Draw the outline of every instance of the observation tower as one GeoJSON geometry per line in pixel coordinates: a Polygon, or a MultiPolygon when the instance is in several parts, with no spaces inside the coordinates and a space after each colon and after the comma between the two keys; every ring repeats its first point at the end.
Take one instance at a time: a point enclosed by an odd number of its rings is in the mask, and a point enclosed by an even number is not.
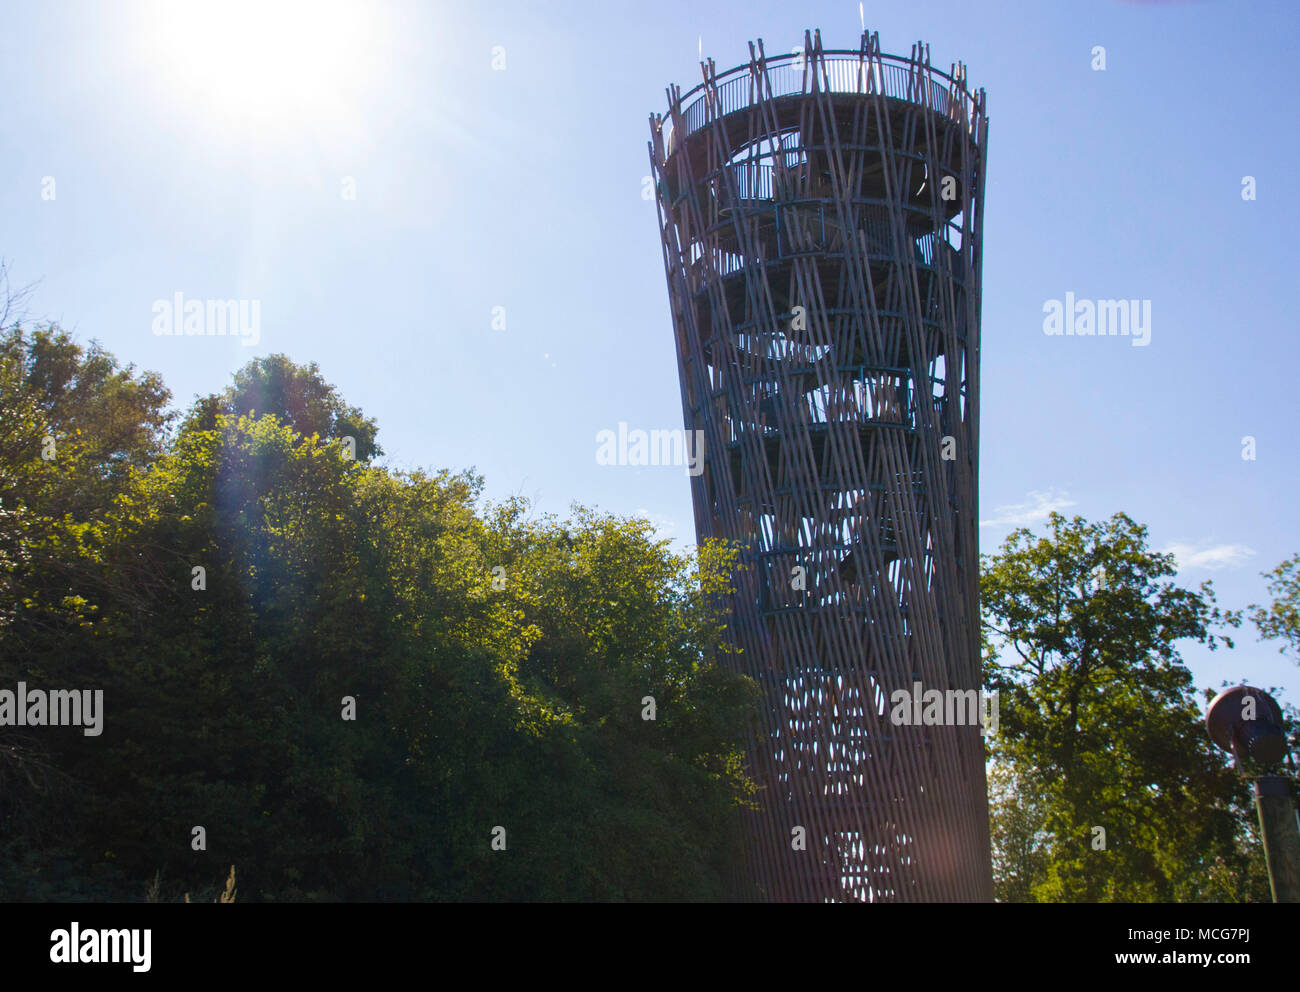
{"type": "Polygon", "coordinates": [[[728,538],[744,548],[732,608],[737,667],[765,693],[748,769],[760,787],[760,812],[747,816],[745,870],[737,895],[775,901],[979,901],[992,899],[983,731],[947,707],[943,724],[894,722],[896,690],[966,694],[981,688],[977,540],[980,277],[987,124],[984,93],[968,91],[964,66],[935,70],[922,43],[907,58],[882,54],[876,33],[863,33],[858,50],[825,50],[816,31],[797,53],[768,56],[760,39],[747,63],[719,74],[712,59],[702,64],[703,82],[687,93],[670,86],[668,114],[651,116],[651,154],[686,430],[704,432],[703,472],[691,480],[697,539],[728,538]]]}

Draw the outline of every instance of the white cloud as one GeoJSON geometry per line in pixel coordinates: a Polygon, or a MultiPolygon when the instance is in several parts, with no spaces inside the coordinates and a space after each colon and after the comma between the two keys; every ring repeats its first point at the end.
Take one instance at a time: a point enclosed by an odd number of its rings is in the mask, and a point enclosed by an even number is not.
{"type": "Polygon", "coordinates": [[[657,537],[661,539],[675,540],[678,536],[678,529],[675,521],[665,516],[654,514],[644,508],[638,508],[632,511],[633,515],[646,519],[654,526],[657,537]]]}
{"type": "Polygon", "coordinates": [[[994,511],[995,515],[992,519],[981,521],[981,526],[1004,526],[1014,528],[1031,526],[1035,524],[1045,522],[1050,514],[1077,505],[1065,492],[1055,490],[1029,492],[1027,500],[1021,503],[997,506],[994,511]]]}
{"type": "Polygon", "coordinates": [[[1162,549],[1162,553],[1174,554],[1179,570],[1215,570],[1227,567],[1237,567],[1257,553],[1246,545],[1224,544],[1201,547],[1191,544],[1175,542],[1162,549]]]}

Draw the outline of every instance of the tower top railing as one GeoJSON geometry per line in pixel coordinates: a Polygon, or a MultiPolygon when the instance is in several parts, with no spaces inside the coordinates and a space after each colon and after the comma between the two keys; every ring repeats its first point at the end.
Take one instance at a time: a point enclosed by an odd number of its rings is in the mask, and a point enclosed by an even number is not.
{"type": "Polygon", "coordinates": [[[972,95],[960,79],[914,58],[847,50],[825,50],[806,54],[798,52],[760,57],[705,80],[675,101],[683,125],[681,137],[675,133],[673,108],[661,123],[666,154],[671,155],[679,142],[718,118],[754,105],[761,100],[804,95],[815,93],[881,95],[922,106],[959,123],[978,141],[978,124],[983,112],[982,90],[972,95]]]}

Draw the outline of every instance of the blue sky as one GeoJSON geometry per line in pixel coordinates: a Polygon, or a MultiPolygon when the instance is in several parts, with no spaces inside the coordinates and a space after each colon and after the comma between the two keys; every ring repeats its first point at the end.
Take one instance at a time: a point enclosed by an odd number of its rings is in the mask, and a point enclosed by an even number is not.
{"type": "MultiPolygon", "coordinates": [[[[723,69],[747,60],[750,38],[787,52],[818,26],[827,48],[856,47],[861,29],[857,2],[435,4],[312,5],[266,21],[266,42],[249,48],[247,24],[267,4],[224,3],[215,19],[194,5],[121,2],[11,3],[0,3],[0,116],[9,139],[0,164],[0,250],[19,283],[42,280],[27,307],[165,378],[180,404],[217,389],[250,357],[276,352],[318,364],[345,397],[378,419],[391,466],[479,469],[493,499],[517,492],[558,513],[575,500],[613,512],[645,514],[675,540],[694,538],[685,469],[597,465],[598,431],[681,427],[681,404],[654,206],[642,196],[649,114],[665,109],[664,86],[699,82],[699,47],[723,69]],[[260,342],[154,335],[153,304],[183,296],[260,301],[260,342]],[[505,330],[492,328],[494,307],[504,307],[505,330]]],[[[981,541],[989,553],[1015,524],[1039,525],[1050,507],[1096,520],[1121,510],[1150,527],[1152,545],[1178,553],[1183,583],[1213,579],[1223,605],[1239,607],[1266,596],[1260,572],[1300,549],[1295,388],[1297,320],[1291,307],[1300,252],[1284,230],[1299,155],[1294,74],[1300,19],[1295,3],[960,2],[866,3],[865,22],[895,54],[924,39],[938,67],[963,59],[973,85],[987,89],[990,121],[982,336],[981,541]],[[1043,304],[1065,296],[1151,300],[1151,341],[1044,335],[1043,304]],[[1244,436],[1256,438],[1256,460],[1242,460],[1244,436]],[[1242,199],[1244,176],[1255,177],[1257,200],[1242,199]],[[1096,45],[1105,46],[1106,70],[1092,69],[1096,45]]],[[[1235,652],[1183,651],[1202,686],[1241,680],[1300,688],[1294,665],[1244,627],[1235,652]]]]}

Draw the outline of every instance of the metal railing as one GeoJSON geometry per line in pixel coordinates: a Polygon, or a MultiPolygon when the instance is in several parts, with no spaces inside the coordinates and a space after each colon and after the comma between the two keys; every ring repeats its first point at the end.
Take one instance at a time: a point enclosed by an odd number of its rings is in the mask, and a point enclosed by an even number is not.
{"type": "MultiPolygon", "coordinates": [[[[761,100],[823,92],[842,94],[882,95],[923,106],[956,121],[972,132],[976,125],[974,97],[947,73],[933,67],[921,68],[908,58],[881,54],[878,64],[857,51],[826,51],[820,57],[794,54],[767,57],[759,61],[756,74],[747,63],[716,76],[714,88],[703,82],[682,96],[680,104],[686,137],[715,119],[751,106],[761,100]]],[[[663,122],[665,149],[670,155],[677,141],[670,114],[663,122]]]]}
{"type": "MultiPolygon", "coordinates": [[[[763,243],[757,256],[751,259],[739,251],[713,246],[705,247],[696,242],[692,244],[690,254],[681,260],[688,277],[687,286],[689,292],[696,293],[707,287],[714,278],[727,279],[752,266],[760,267],[798,256],[843,252],[842,232],[823,223],[824,231],[819,238],[810,237],[801,242],[788,235],[788,225],[777,230],[775,241],[763,243]]],[[[965,284],[966,272],[961,251],[952,247],[941,235],[932,232],[911,239],[914,263],[940,272],[958,284],[965,284]]],[[[884,222],[865,211],[855,215],[856,229],[865,237],[867,258],[887,260],[895,258],[890,231],[884,222]]],[[[822,206],[813,204],[811,211],[823,211],[822,206]]],[[[792,208],[787,205],[780,209],[788,212],[792,208]]]]}

